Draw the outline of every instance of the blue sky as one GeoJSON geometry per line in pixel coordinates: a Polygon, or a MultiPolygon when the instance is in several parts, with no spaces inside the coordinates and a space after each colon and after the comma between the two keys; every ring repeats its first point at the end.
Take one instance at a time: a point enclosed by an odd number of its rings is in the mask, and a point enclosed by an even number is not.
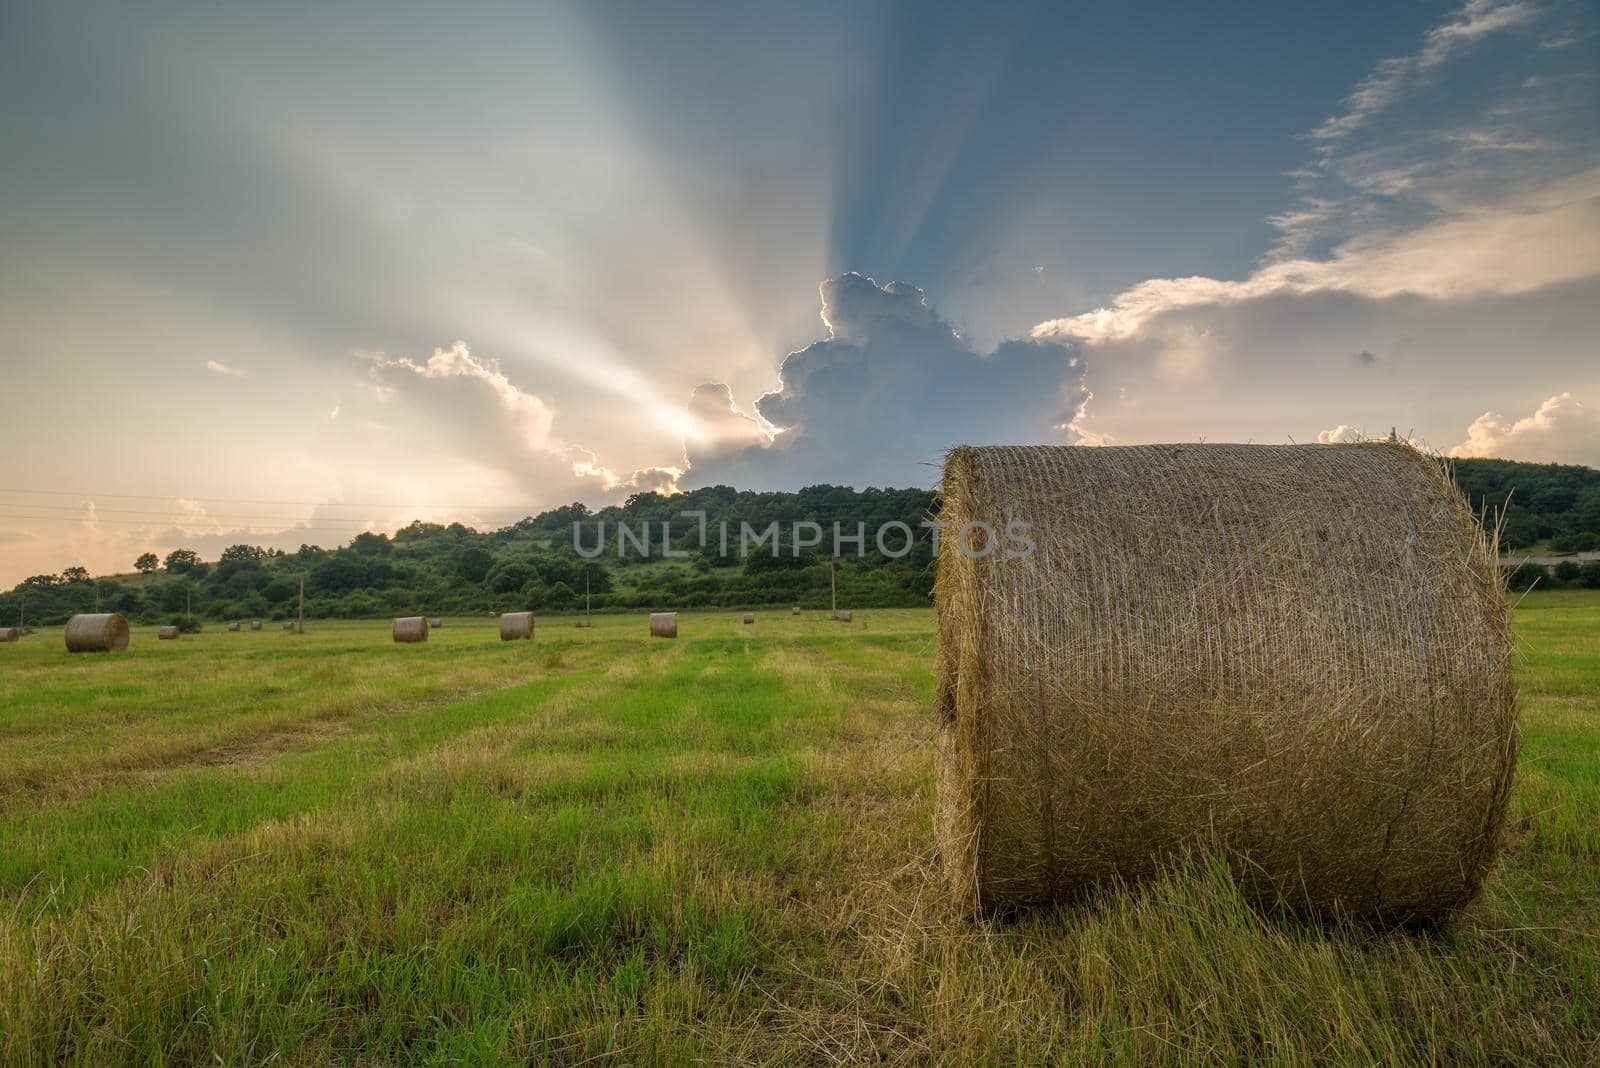
{"type": "Polygon", "coordinates": [[[77,563],[113,569],[132,548],[327,541],[418,516],[494,524],[543,506],[716,481],[786,488],[814,482],[931,484],[944,448],[983,441],[1338,440],[1397,429],[1443,452],[1600,463],[1600,15],[1569,0],[1351,5],[811,5],[564,4],[431,7],[6,4],[0,27],[0,326],[10,341],[0,413],[16,445],[0,512],[0,580],[77,563]]]}

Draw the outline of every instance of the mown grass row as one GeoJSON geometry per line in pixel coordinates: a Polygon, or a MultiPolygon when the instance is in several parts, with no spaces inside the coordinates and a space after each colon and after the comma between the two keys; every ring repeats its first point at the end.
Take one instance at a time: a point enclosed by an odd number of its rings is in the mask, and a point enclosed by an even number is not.
{"type": "Polygon", "coordinates": [[[545,627],[532,647],[447,628],[425,646],[389,648],[377,627],[334,628],[249,649],[218,643],[136,643],[132,656],[89,663],[27,648],[0,693],[0,1061],[13,1062],[431,1063],[528,1061],[1035,1062],[1040,1060],[1535,1063],[1595,1057],[1600,1026],[1600,828],[1600,597],[1534,594],[1517,611],[1528,735],[1516,805],[1517,842],[1481,902],[1455,931],[1394,936],[1290,923],[1247,908],[1223,868],[1201,857],[1152,887],[999,923],[955,915],[940,891],[932,842],[931,614],[859,612],[856,623],[686,616],[677,642],[648,642],[640,620],[607,618],[592,630],[545,627]]]}

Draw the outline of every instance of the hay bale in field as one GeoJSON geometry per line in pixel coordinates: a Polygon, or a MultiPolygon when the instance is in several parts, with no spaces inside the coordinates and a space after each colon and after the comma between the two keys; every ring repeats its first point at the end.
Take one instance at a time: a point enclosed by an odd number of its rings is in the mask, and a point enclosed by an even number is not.
{"type": "Polygon", "coordinates": [[[428,620],[424,617],[401,617],[393,619],[392,628],[393,641],[397,643],[415,643],[428,641],[428,620]]]}
{"type": "Polygon", "coordinates": [[[1445,919],[1474,899],[1498,853],[1518,744],[1507,611],[1491,545],[1439,465],[1405,445],[1383,442],[1332,446],[958,447],[945,460],[940,519],[947,524],[935,584],[939,642],[936,705],[941,724],[937,830],[946,873],[963,903],[974,909],[1066,899],[1118,880],[1139,881],[1191,846],[1221,848],[1254,900],[1313,915],[1345,914],[1389,924],[1445,919]],[[1013,520],[1030,524],[1031,553],[1006,533],[1013,520]]]}
{"type": "Polygon", "coordinates": [[[742,618],[743,624],[748,625],[755,623],[755,615],[752,613],[745,613],[742,618]]]}
{"type": "Polygon", "coordinates": [[[69,652],[94,652],[123,651],[128,647],[130,635],[128,623],[120,613],[75,614],[68,621],[65,628],[65,644],[69,652]]]}
{"type": "Polygon", "coordinates": [[[429,622],[430,628],[435,629],[440,628],[444,626],[444,622],[443,618],[430,618],[429,622]]]}
{"type": "Polygon", "coordinates": [[[163,626],[158,629],[158,640],[177,640],[180,636],[181,632],[179,627],[175,626],[163,626]]]}
{"type": "Polygon", "coordinates": [[[853,612],[848,610],[842,610],[834,613],[835,618],[839,621],[848,623],[853,621],[853,612]]]}
{"type": "Polygon", "coordinates": [[[283,623],[283,629],[286,631],[294,631],[296,628],[296,624],[292,621],[283,623]]]}
{"type": "Polygon", "coordinates": [[[262,630],[263,625],[260,620],[255,620],[250,623],[250,630],[254,631],[258,631],[262,630]]]}
{"type": "Polygon", "coordinates": [[[228,632],[237,632],[241,631],[241,624],[236,622],[228,625],[228,632]]]}
{"type": "Polygon", "coordinates": [[[791,615],[798,616],[802,614],[802,609],[798,606],[794,606],[791,611],[791,615]]]}
{"type": "Polygon", "coordinates": [[[518,640],[531,640],[534,635],[535,625],[534,612],[513,612],[500,614],[499,623],[501,641],[518,640]]]}
{"type": "Polygon", "coordinates": [[[650,636],[660,638],[677,638],[677,612],[663,612],[661,613],[651,613],[649,617],[650,636]]]}
{"type": "Polygon", "coordinates": [[[13,627],[0,627],[0,643],[14,643],[20,641],[20,629],[13,627]]]}

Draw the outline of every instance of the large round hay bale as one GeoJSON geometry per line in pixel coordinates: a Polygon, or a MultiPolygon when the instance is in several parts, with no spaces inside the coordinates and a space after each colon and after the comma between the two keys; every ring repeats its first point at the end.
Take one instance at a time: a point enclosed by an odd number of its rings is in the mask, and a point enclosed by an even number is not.
{"type": "Polygon", "coordinates": [[[424,617],[400,617],[393,620],[392,627],[393,641],[397,643],[415,643],[428,641],[428,620],[424,617]]]}
{"type": "Polygon", "coordinates": [[[250,623],[250,630],[254,631],[258,631],[262,630],[263,625],[260,620],[255,620],[250,623]]]}
{"type": "Polygon", "coordinates": [[[1309,914],[1342,914],[1389,923],[1444,919],[1473,900],[1497,855],[1518,744],[1508,618],[1492,548],[1439,465],[1404,444],[957,448],[946,459],[935,594],[939,637],[936,704],[941,721],[938,832],[946,871],[958,896],[975,909],[1065,899],[1117,881],[1137,882],[1193,846],[1221,850],[1254,900],[1309,914]],[[1027,523],[1033,551],[1006,533],[1011,522],[1027,523]]]}
{"type": "Polygon", "coordinates": [[[839,621],[848,623],[853,621],[853,612],[849,610],[840,610],[835,613],[835,618],[839,621]]]}
{"type": "Polygon", "coordinates": [[[20,641],[20,629],[13,627],[0,627],[0,643],[14,643],[20,641]]]}
{"type": "Polygon", "coordinates": [[[755,615],[752,613],[744,613],[742,619],[742,623],[746,625],[755,624],[755,615]]]}
{"type": "Polygon", "coordinates": [[[158,628],[158,640],[175,640],[179,638],[181,633],[180,628],[176,626],[162,626],[158,628]]]}
{"type": "Polygon", "coordinates": [[[660,613],[651,613],[649,617],[650,636],[660,638],[677,638],[677,612],[662,612],[660,613]]]}
{"type": "Polygon", "coordinates": [[[798,616],[802,614],[802,609],[798,606],[794,606],[791,611],[791,615],[798,616]]]}
{"type": "Polygon", "coordinates": [[[94,652],[123,651],[128,647],[130,635],[129,626],[125,618],[119,613],[77,614],[69,618],[65,628],[65,644],[69,652],[94,652]]]}
{"type": "Polygon", "coordinates": [[[531,640],[534,634],[535,626],[534,612],[513,612],[500,614],[499,623],[501,641],[518,640],[531,640]]]}
{"type": "Polygon", "coordinates": [[[227,628],[229,632],[237,632],[241,631],[241,624],[236,622],[234,623],[230,623],[227,628]]]}

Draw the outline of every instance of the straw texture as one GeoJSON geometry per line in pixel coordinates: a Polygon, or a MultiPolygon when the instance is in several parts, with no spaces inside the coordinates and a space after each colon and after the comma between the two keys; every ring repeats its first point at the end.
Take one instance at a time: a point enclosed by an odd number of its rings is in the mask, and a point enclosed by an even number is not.
{"type": "Polygon", "coordinates": [[[1444,919],[1471,902],[1497,855],[1518,744],[1507,616],[1493,549],[1438,463],[1399,443],[1330,446],[959,447],[946,458],[940,519],[946,524],[935,586],[939,639],[936,704],[941,723],[938,834],[947,875],[960,899],[973,910],[1070,898],[1115,881],[1139,881],[1187,847],[1220,847],[1257,901],[1315,915],[1344,914],[1389,924],[1444,919]],[[1005,533],[1013,519],[1030,524],[1031,554],[1005,533]]]}
{"type": "Polygon", "coordinates": [[[535,621],[533,612],[503,613],[499,618],[499,628],[501,641],[518,640],[532,640],[535,629],[535,621]]]}
{"type": "Polygon", "coordinates": [[[651,637],[668,638],[677,638],[677,615],[674,611],[666,613],[651,613],[649,619],[651,637]]]}
{"type": "Polygon", "coordinates": [[[429,629],[427,619],[423,617],[400,617],[393,620],[392,629],[393,641],[397,643],[418,643],[427,641],[429,629]]]}
{"type": "Polygon", "coordinates": [[[65,644],[69,652],[94,652],[123,651],[128,647],[130,635],[127,620],[119,613],[79,614],[69,618],[65,628],[65,644]]]}

